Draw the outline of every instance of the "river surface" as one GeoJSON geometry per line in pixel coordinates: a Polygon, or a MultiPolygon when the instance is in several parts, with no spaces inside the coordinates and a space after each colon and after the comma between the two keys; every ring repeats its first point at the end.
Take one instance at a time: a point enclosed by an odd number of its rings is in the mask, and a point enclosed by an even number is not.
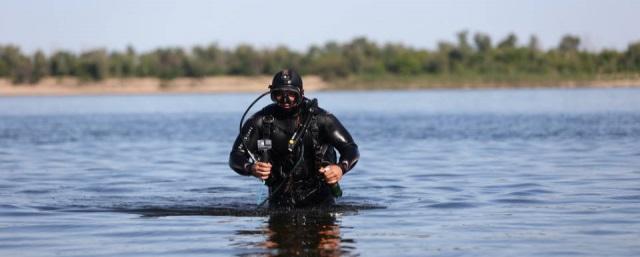
{"type": "Polygon", "coordinates": [[[262,186],[258,180],[237,175],[227,167],[227,158],[243,110],[258,94],[30,97],[0,97],[0,256],[425,256],[640,256],[640,89],[529,89],[525,90],[449,90],[386,92],[311,92],[308,97],[317,97],[321,106],[335,114],[350,131],[361,149],[361,162],[340,182],[345,193],[333,210],[270,213],[255,210],[262,186]]]}

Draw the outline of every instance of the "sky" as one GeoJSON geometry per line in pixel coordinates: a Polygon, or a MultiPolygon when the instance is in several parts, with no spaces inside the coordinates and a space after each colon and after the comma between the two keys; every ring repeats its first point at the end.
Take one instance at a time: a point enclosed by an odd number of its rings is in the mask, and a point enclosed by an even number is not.
{"type": "Polygon", "coordinates": [[[249,44],[259,48],[271,48],[283,45],[302,52],[312,45],[322,45],[329,41],[346,42],[354,38],[363,36],[378,43],[399,43],[418,48],[435,49],[439,41],[456,42],[456,33],[465,30],[472,34],[479,32],[490,35],[495,44],[512,32],[517,35],[520,44],[526,44],[531,35],[537,35],[543,48],[555,47],[564,34],[572,34],[581,38],[583,49],[598,51],[605,48],[624,50],[630,42],[640,42],[640,1],[626,0],[605,1],[583,0],[412,0],[343,0],[305,1],[285,0],[237,0],[233,1],[201,0],[168,1],[164,0],[54,0],[1,0],[0,5],[0,45],[16,44],[25,52],[33,52],[38,49],[50,53],[57,50],[83,51],[99,48],[122,50],[130,45],[139,51],[148,51],[161,47],[190,47],[215,43],[226,48],[232,48],[240,44],[249,44]]]}

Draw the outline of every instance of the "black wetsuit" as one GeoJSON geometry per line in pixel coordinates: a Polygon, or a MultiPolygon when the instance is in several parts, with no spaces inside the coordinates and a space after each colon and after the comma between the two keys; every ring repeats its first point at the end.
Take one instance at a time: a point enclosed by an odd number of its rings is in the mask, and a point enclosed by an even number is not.
{"type": "Polygon", "coordinates": [[[270,152],[271,174],[267,182],[270,194],[269,203],[271,207],[305,207],[332,204],[334,200],[330,188],[323,179],[323,175],[318,172],[317,161],[319,155],[313,139],[316,134],[318,145],[329,145],[322,149],[328,149],[324,155],[323,161],[338,164],[345,173],[354,167],[359,158],[358,148],[349,133],[333,115],[320,108],[316,108],[314,122],[305,132],[300,144],[290,153],[287,148],[289,140],[297,129],[302,126],[308,114],[306,110],[310,101],[306,98],[301,107],[288,113],[275,104],[268,105],[260,111],[255,114],[243,125],[241,133],[236,139],[230,154],[229,166],[240,175],[251,175],[250,169],[252,162],[242,143],[243,140],[251,153],[256,157],[260,155],[257,148],[257,140],[263,139],[265,133],[264,124],[266,119],[274,118],[269,133],[272,141],[272,148],[270,152]],[[340,159],[336,162],[334,147],[340,154],[340,159]],[[315,127],[316,133],[310,132],[315,127]]]}

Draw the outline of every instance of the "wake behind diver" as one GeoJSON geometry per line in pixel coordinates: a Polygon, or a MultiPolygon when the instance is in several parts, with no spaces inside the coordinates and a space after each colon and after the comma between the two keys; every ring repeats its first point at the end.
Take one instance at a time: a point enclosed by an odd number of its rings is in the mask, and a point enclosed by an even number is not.
{"type": "Polygon", "coordinates": [[[268,92],[261,95],[246,110],[240,122],[240,132],[235,141],[229,157],[229,166],[240,175],[256,177],[264,181],[269,190],[268,197],[258,207],[268,203],[268,207],[290,209],[324,207],[333,206],[335,199],[343,194],[339,182],[345,174],[355,166],[359,158],[358,147],[350,134],[334,115],[319,107],[316,99],[310,100],[304,96],[302,77],[295,71],[288,69],[279,72],[274,76],[268,92]],[[244,117],[252,106],[261,98],[269,93],[273,102],[254,114],[243,124],[244,117]],[[336,150],[340,155],[338,160],[336,150]]]}

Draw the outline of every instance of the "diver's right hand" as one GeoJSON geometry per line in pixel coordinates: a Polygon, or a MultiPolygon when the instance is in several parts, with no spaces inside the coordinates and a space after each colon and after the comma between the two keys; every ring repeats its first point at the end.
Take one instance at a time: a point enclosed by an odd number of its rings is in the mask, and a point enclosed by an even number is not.
{"type": "Polygon", "coordinates": [[[272,166],[270,163],[260,162],[255,162],[251,167],[251,174],[256,177],[262,179],[260,180],[265,180],[269,177],[271,170],[272,166]]]}

